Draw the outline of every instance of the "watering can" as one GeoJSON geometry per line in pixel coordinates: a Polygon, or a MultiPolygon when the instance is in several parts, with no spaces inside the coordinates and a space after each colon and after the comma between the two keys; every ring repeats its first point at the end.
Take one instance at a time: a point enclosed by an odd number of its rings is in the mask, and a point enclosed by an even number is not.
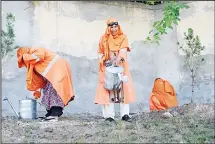
{"type": "Polygon", "coordinates": [[[37,119],[37,103],[39,103],[41,105],[40,103],[33,99],[26,97],[26,99],[20,100],[19,101],[19,113],[15,110],[11,103],[6,96],[3,100],[4,101],[8,101],[8,102],[15,113],[18,119],[37,119]]]}

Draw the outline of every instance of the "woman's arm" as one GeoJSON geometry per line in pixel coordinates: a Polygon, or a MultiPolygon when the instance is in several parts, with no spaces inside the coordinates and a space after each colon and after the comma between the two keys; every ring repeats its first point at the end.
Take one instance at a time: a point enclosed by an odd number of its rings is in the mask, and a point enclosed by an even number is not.
{"type": "Polygon", "coordinates": [[[103,42],[102,44],[103,38],[103,36],[102,36],[99,41],[98,51],[98,55],[99,67],[99,71],[103,71],[102,68],[104,64],[105,58],[104,51],[103,42]]]}
{"type": "Polygon", "coordinates": [[[116,65],[120,65],[120,63],[124,62],[126,60],[127,56],[127,48],[123,48],[120,50],[115,63],[116,65]]]}
{"type": "Polygon", "coordinates": [[[120,48],[119,53],[117,57],[116,64],[118,64],[118,65],[122,62],[127,61],[127,52],[130,52],[129,44],[128,43],[128,39],[126,35],[125,35],[124,39],[121,44],[121,50],[120,48]]]}

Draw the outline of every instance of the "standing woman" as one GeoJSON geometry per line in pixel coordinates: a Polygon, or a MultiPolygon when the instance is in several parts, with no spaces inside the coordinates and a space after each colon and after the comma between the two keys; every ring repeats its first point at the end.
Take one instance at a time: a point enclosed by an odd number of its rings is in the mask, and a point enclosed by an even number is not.
{"type": "Polygon", "coordinates": [[[133,84],[131,75],[129,71],[128,63],[127,58],[127,52],[130,52],[130,48],[129,48],[127,36],[124,34],[119,24],[115,19],[112,18],[107,21],[107,27],[104,35],[100,38],[98,54],[99,54],[99,80],[97,88],[95,100],[95,104],[101,104],[102,106],[103,116],[106,120],[110,121],[114,121],[115,112],[114,111],[114,103],[120,103],[120,113],[122,120],[127,121],[131,121],[131,119],[129,115],[129,104],[136,101],[136,99],[133,84]],[[118,92],[120,95],[121,99],[116,100],[114,97],[115,93],[104,88],[104,73],[106,65],[107,64],[121,66],[124,68],[123,77],[122,90],[118,92]]]}
{"type": "Polygon", "coordinates": [[[46,117],[42,120],[47,121],[58,121],[58,117],[59,117],[63,114],[63,110],[65,106],[67,106],[70,101],[74,100],[74,94],[71,73],[70,68],[68,62],[60,57],[55,53],[47,49],[43,48],[34,48],[20,47],[17,51],[18,67],[21,68],[25,66],[27,69],[26,81],[27,89],[31,91],[35,91],[34,94],[35,99],[39,99],[41,94],[40,92],[42,89],[43,93],[43,97],[41,102],[46,108],[47,112],[46,117]]]}

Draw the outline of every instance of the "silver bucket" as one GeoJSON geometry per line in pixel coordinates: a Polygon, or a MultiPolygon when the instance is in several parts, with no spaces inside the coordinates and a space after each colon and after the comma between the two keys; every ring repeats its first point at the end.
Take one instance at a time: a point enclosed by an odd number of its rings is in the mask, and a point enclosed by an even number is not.
{"type": "Polygon", "coordinates": [[[19,111],[19,115],[21,119],[37,119],[37,104],[36,100],[28,98],[29,99],[19,100],[19,109],[20,107],[19,111]]]}
{"type": "Polygon", "coordinates": [[[120,90],[122,86],[122,74],[124,70],[124,68],[119,66],[120,67],[113,66],[109,66],[111,67],[106,67],[105,71],[104,82],[104,88],[108,90],[114,90],[112,91],[120,90]]]}

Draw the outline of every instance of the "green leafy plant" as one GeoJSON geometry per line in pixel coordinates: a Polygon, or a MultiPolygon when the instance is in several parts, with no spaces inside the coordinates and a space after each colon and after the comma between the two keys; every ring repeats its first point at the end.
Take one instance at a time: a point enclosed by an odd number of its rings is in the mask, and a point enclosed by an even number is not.
{"type": "Polygon", "coordinates": [[[1,31],[1,52],[2,68],[2,73],[3,73],[5,65],[6,60],[7,62],[8,57],[8,53],[11,52],[17,48],[19,47],[17,46],[15,46],[15,38],[14,27],[15,17],[10,13],[8,13],[6,17],[6,31],[2,30],[1,31]]]}
{"type": "Polygon", "coordinates": [[[30,5],[26,8],[23,10],[27,10],[27,9],[32,7],[32,5],[33,3],[33,6],[35,6],[39,5],[39,1],[30,1],[30,5]],[[31,2],[32,2],[32,3],[31,3],[31,2]]]}
{"type": "Polygon", "coordinates": [[[14,26],[15,18],[11,13],[8,13],[6,17],[6,27],[7,27],[6,31],[2,30],[1,31],[1,38],[2,36],[1,43],[1,56],[4,57],[6,56],[8,52],[12,51],[18,47],[16,46],[14,46],[15,40],[14,26]]]}
{"type": "Polygon", "coordinates": [[[33,5],[35,6],[39,5],[39,1],[32,1],[33,5]]]}
{"type": "Polygon", "coordinates": [[[147,4],[151,5],[155,5],[156,1],[146,1],[147,4]]]}
{"type": "Polygon", "coordinates": [[[184,33],[184,37],[185,43],[187,45],[182,45],[178,42],[177,44],[181,50],[185,53],[185,58],[184,67],[190,74],[191,80],[192,94],[191,99],[191,103],[193,103],[194,95],[194,90],[196,82],[196,79],[198,75],[199,69],[201,65],[205,61],[203,60],[205,59],[200,57],[201,53],[204,49],[206,47],[202,46],[200,39],[198,35],[195,36],[192,28],[189,28],[187,33],[184,33]]]}
{"type": "MultiPolygon", "coordinates": [[[[175,1],[168,1],[164,2],[165,5],[163,11],[163,19],[156,21],[153,24],[153,28],[149,33],[149,35],[144,42],[147,43],[155,43],[159,44],[160,39],[161,41],[161,36],[165,34],[167,34],[168,29],[173,29],[173,25],[175,24],[178,25],[178,22],[181,20],[179,16],[180,16],[180,10],[183,9],[187,9],[190,7],[187,4],[175,1]]],[[[153,4],[156,2],[154,1],[147,1],[148,4],[153,4]]]]}

